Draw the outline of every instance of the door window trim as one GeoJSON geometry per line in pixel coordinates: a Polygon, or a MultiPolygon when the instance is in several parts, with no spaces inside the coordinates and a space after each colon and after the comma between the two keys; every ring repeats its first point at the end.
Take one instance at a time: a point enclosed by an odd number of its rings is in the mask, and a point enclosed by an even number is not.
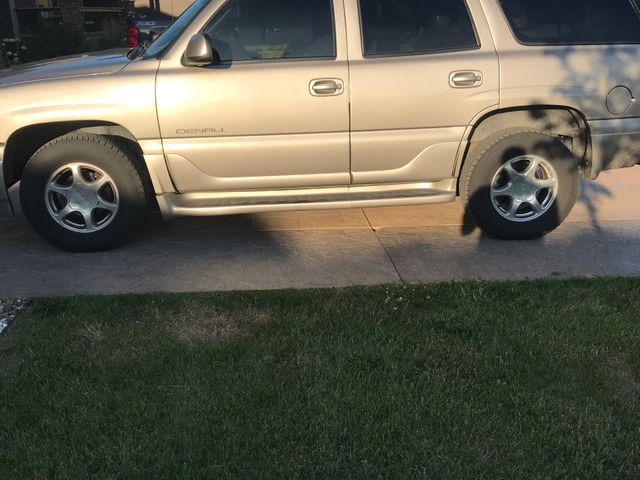
{"type": "MultiPolygon", "coordinates": [[[[334,0],[327,0],[331,8],[331,17],[333,44],[333,48],[334,52],[333,56],[313,57],[281,58],[257,59],[236,60],[224,61],[211,67],[219,67],[228,67],[235,64],[249,65],[252,64],[266,64],[315,61],[336,61],[338,55],[337,32],[335,9],[334,0]]],[[[200,30],[200,33],[205,33],[206,29],[223,10],[232,2],[237,0],[226,0],[212,15],[200,30]]]]}
{"type": "Polygon", "coordinates": [[[398,57],[419,56],[452,53],[478,50],[482,49],[482,43],[478,31],[475,20],[469,7],[467,0],[462,0],[472,27],[476,41],[476,46],[420,51],[384,53],[380,54],[369,54],[365,53],[364,29],[362,12],[361,11],[361,0],[356,0],[358,11],[360,30],[360,38],[361,54],[364,59],[391,58],[398,57]]]}

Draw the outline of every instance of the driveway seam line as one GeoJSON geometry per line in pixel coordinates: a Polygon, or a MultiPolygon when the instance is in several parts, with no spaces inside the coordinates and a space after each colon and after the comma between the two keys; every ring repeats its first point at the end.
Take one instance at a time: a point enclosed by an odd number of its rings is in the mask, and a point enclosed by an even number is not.
{"type": "Polygon", "coordinates": [[[394,269],[401,283],[405,284],[407,283],[404,279],[385,245],[384,244],[378,234],[376,229],[373,226],[365,210],[366,209],[362,209],[363,214],[367,221],[371,229],[390,262],[394,269]]]}

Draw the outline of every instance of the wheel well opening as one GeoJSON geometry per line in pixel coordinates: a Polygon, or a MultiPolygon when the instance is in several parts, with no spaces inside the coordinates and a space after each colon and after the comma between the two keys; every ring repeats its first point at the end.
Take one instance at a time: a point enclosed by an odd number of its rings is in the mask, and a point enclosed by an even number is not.
{"type": "Polygon", "coordinates": [[[19,181],[25,166],[34,153],[44,145],[56,138],[86,127],[108,125],[106,123],[86,121],[88,122],[62,122],[34,125],[23,128],[13,133],[8,140],[5,151],[4,166],[5,181],[8,187],[19,181]]]}
{"type": "Polygon", "coordinates": [[[128,153],[133,161],[142,179],[149,198],[153,198],[153,189],[148,170],[144,161],[143,151],[134,136],[125,128],[116,124],[98,121],[73,121],[35,125],[23,128],[14,133],[7,142],[3,167],[6,187],[10,187],[19,181],[26,165],[33,155],[43,146],[49,142],[61,136],[78,131],[103,135],[111,140],[128,153]]]}
{"type": "Polygon", "coordinates": [[[494,134],[507,129],[519,128],[535,130],[558,137],[572,152],[587,176],[591,166],[591,151],[590,130],[585,117],[580,111],[564,106],[549,106],[543,105],[524,108],[507,109],[489,113],[478,121],[470,133],[461,157],[457,163],[455,173],[458,180],[458,193],[461,172],[464,164],[483,141],[494,134]]]}

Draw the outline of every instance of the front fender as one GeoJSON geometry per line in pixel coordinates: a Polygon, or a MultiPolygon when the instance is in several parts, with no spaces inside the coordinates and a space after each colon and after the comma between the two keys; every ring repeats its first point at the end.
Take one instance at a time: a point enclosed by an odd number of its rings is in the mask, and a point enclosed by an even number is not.
{"type": "Polygon", "coordinates": [[[152,59],[133,63],[123,70],[114,74],[85,76],[70,78],[52,79],[0,87],[0,142],[7,142],[12,134],[24,128],[35,125],[60,122],[81,122],[94,121],[122,125],[138,139],[156,139],[160,137],[155,106],[155,79],[158,66],[158,61],[152,59]]]}

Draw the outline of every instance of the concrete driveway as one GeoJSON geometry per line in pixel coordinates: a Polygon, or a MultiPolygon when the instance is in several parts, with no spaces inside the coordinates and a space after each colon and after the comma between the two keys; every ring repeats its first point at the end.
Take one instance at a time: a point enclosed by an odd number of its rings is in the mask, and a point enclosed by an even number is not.
{"type": "Polygon", "coordinates": [[[50,246],[35,235],[23,219],[0,219],[0,297],[59,295],[90,293],[169,292],[350,286],[402,282],[416,283],[468,279],[494,279],[503,280],[547,277],[640,276],[640,167],[604,173],[597,182],[584,182],[579,202],[567,223],[544,239],[526,242],[504,242],[485,237],[463,218],[460,202],[446,205],[281,213],[175,220],[168,222],[152,220],[132,242],[119,250],[94,254],[69,254],[50,246]]]}

